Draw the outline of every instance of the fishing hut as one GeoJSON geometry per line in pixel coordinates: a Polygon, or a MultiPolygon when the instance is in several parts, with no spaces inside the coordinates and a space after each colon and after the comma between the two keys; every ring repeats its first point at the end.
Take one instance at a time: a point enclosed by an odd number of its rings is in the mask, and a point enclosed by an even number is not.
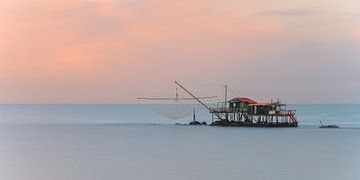
{"type": "Polygon", "coordinates": [[[248,98],[236,98],[228,102],[229,106],[224,108],[225,107],[215,107],[210,109],[210,113],[212,114],[212,125],[225,126],[237,126],[260,127],[297,127],[298,123],[295,114],[295,110],[290,110],[286,109],[286,104],[279,102],[281,101],[272,102],[258,103],[248,98]]]}
{"type": "Polygon", "coordinates": [[[225,96],[224,102],[218,102],[215,107],[210,107],[204,103],[198,98],[188,90],[179,83],[175,81],[176,84],[196,100],[207,109],[208,109],[212,116],[212,121],[211,126],[228,126],[251,127],[298,127],[298,122],[295,114],[295,110],[287,109],[286,103],[281,103],[279,100],[275,101],[267,102],[263,103],[259,103],[249,98],[238,97],[227,101],[227,91],[228,87],[225,85],[225,96]]]}

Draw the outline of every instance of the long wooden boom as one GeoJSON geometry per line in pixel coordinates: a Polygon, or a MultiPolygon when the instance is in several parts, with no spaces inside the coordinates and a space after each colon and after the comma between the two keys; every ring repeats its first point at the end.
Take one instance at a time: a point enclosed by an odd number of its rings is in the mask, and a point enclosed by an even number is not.
{"type": "MultiPolygon", "coordinates": [[[[189,91],[179,83],[176,81],[175,80],[175,84],[179,86],[181,88],[196,100],[207,109],[210,111],[212,110],[204,103],[198,98],[189,91]]],[[[215,115],[220,119],[223,119],[216,113],[215,115]]]]}
{"type": "MultiPolygon", "coordinates": [[[[176,97],[178,98],[161,97],[139,97],[136,99],[145,100],[172,100],[176,101],[181,100],[194,100],[194,98],[182,98],[176,97]]],[[[215,98],[218,96],[211,96],[207,97],[200,97],[197,99],[206,99],[215,98]]]]}

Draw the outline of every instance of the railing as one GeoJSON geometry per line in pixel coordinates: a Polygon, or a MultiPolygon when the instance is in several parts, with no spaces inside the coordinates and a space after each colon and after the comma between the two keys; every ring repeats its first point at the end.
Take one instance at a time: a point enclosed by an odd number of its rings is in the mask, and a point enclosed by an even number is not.
{"type": "Polygon", "coordinates": [[[221,113],[221,112],[225,113],[240,112],[244,111],[244,109],[238,108],[221,107],[220,107],[210,107],[210,112],[214,112],[221,113]]]}
{"type": "Polygon", "coordinates": [[[276,111],[276,113],[274,114],[279,115],[295,115],[295,112],[297,111],[293,110],[279,110],[281,111],[276,111]]]}

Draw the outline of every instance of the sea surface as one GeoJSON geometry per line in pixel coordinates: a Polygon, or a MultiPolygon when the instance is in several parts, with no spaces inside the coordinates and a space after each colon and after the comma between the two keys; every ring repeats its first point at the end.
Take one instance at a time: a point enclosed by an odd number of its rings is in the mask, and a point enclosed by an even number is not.
{"type": "MultiPolygon", "coordinates": [[[[240,128],[178,126],[173,123],[187,123],[192,120],[191,115],[175,120],[170,120],[157,111],[164,105],[0,105],[0,180],[108,180],[218,180],[222,179],[257,180],[360,180],[360,105],[352,104],[323,105],[289,105],[297,110],[297,116],[300,124],[300,128],[240,128]],[[337,124],[341,129],[318,129],[320,119],[327,124],[337,124]]],[[[211,122],[210,117],[206,110],[196,105],[197,120],[211,122]]]]}

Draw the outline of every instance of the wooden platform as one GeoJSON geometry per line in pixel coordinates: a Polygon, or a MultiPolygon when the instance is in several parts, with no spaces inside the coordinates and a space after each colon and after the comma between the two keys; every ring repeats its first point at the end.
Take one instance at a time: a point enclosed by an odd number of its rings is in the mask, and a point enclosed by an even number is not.
{"type": "Polygon", "coordinates": [[[222,121],[215,121],[210,124],[210,126],[214,126],[231,127],[269,127],[273,128],[290,127],[298,127],[298,124],[296,123],[281,122],[277,123],[273,123],[259,122],[260,123],[254,122],[234,121],[220,120],[222,121]]]}

